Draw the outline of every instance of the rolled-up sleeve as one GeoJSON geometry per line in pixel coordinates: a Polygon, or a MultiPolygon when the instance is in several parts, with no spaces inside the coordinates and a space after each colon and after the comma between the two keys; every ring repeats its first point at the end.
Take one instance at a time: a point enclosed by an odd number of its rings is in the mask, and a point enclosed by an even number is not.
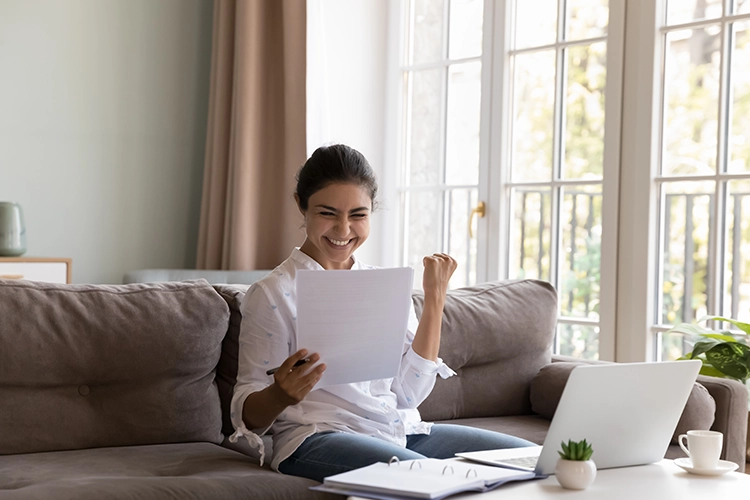
{"type": "Polygon", "coordinates": [[[457,374],[439,358],[435,361],[428,360],[422,357],[414,351],[411,345],[415,335],[418,322],[414,308],[412,303],[409,324],[405,345],[405,351],[402,357],[398,376],[394,380],[392,388],[398,399],[398,406],[405,408],[416,408],[429,396],[434,386],[437,374],[445,379],[457,374]]]}
{"type": "Polygon", "coordinates": [[[264,456],[264,446],[260,437],[270,429],[271,425],[261,429],[248,429],[243,419],[244,402],[249,395],[264,389],[273,382],[273,376],[265,375],[268,369],[279,365],[289,356],[290,344],[290,331],[284,320],[289,304],[284,301],[276,302],[263,285],[256,283],[248,290],[241,307],[243,319],[241,323],[239,339],[238,372],[229,414],[236,432],[228,439],[234,443],[241,437],[245,437],[252,448],[258,448],[262,464],[264,456]]]}

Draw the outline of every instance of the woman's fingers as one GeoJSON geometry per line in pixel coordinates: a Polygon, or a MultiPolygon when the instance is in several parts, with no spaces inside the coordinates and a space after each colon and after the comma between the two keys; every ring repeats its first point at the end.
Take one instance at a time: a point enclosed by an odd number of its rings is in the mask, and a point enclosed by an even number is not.
{"type": "Polygon", "coordinates": [[[424,257],[423,262],[426,271],[438,272],[444,272],[446,271],[452,273],[457,267],[457,261],[449,255],[444,253],[438,253],[424,257]]]}
{"type": "Polygon", "coordinates": [[[292,355],[284,361],[277,372],[274,374],[275,382],[281,391],[295,404],[303,400],[321,377],[325,368],[325,364],[320,364],[308,372],[304,368],[318,362],[320,358],[319,354],[315,353],[308,356],[306,349],[301,349],[292,355]],[[304,364],[298,364],[298,362],[307,359],[304,364]]]}
{"type": "Polygon", "coordinates": [[[281,364],[279,370],[276,372],[291,372],[295,364],[299,361],[303,359],[307,356],[308,352],[305,348],[299,350],[290,356],[281,364]]]}
{"type": "Polygon", "coordinates": [[[309,373],[305,375],[301,379],[301,383],[303,383],[303,389],[305,389],[305,395],[311,391],[314,386],[320,379],[322,375],[326,368],[326,364],[322,363],[317,366],[309,373]]]}

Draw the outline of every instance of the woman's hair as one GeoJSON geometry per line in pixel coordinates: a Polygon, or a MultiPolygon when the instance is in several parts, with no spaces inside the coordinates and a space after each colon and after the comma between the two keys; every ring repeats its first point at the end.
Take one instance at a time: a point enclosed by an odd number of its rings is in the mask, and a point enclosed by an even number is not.
{"type": "Polygon", "coordinates": [[[322,146],[315,150],[299,171],[296,177],[297,182],[296,193],[299,199],[299,205],[302,210],[307,210],[309,198],[315,193],[333,183],[345,183],[358,185],[369,192],[372,204],[372,210],[375,210],[377,190],[377,184],[374,173],[365,157],[358,151],[341,143],[327,146],[322,146]]]}

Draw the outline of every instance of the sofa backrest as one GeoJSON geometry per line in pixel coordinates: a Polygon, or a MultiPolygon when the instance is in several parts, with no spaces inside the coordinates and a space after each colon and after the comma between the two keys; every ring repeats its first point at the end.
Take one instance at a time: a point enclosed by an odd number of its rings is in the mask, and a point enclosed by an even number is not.
{"type": "Polygon", "coordinates": [[[251,284],[266,276],[271,270],[251,270],[247,271],[237,270],[207,270],[185,269],[165,269],[147,269],[133,270],[125,273],[123,277],[123,283],[134,283],[157,282],[179,281],[200,279],[204,279],[213,284],[251,284]]]}
{"type": "Polygon", "coordinates": [[[214,373],[229,320],[229,311],[225,301],[205,280],[170,283],[118,285],[58,285],[25,281],[0,280],[0,454],[11,454],[99,447],[196,441],[221,442],[221,415],[214,373]]]}
{"type": "MultiPolygon", "coordinates": [[[[547,282],[532,280],[514,280],[484,283],[448,292],[443,318],[440,357],[459,375],[444,380],[438,377],[433,391],[419,408],[423,419],[430,421],[463,418],[530,414],[531,410],[530,395],[530,382],[542,367],[550,362],[557,315],[557,296],[553,287],[547,282]]],[[[424,296],[417,292],[413,296],[419,317],[423,304],[424,296]]]]}

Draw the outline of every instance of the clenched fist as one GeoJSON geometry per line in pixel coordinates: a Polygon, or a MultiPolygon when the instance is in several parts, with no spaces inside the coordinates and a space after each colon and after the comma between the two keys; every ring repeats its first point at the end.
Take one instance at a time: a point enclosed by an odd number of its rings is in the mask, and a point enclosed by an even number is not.
{"type": "Polygon", "coordinates": [[[423,289],[426,295],[431,293],[446,294],[449,281],[457,266],[456,260],[449,255],[444,253],[436,253],[432,255],[424,257],[423,262],[424,266],[423,283],[423,289]]]}

